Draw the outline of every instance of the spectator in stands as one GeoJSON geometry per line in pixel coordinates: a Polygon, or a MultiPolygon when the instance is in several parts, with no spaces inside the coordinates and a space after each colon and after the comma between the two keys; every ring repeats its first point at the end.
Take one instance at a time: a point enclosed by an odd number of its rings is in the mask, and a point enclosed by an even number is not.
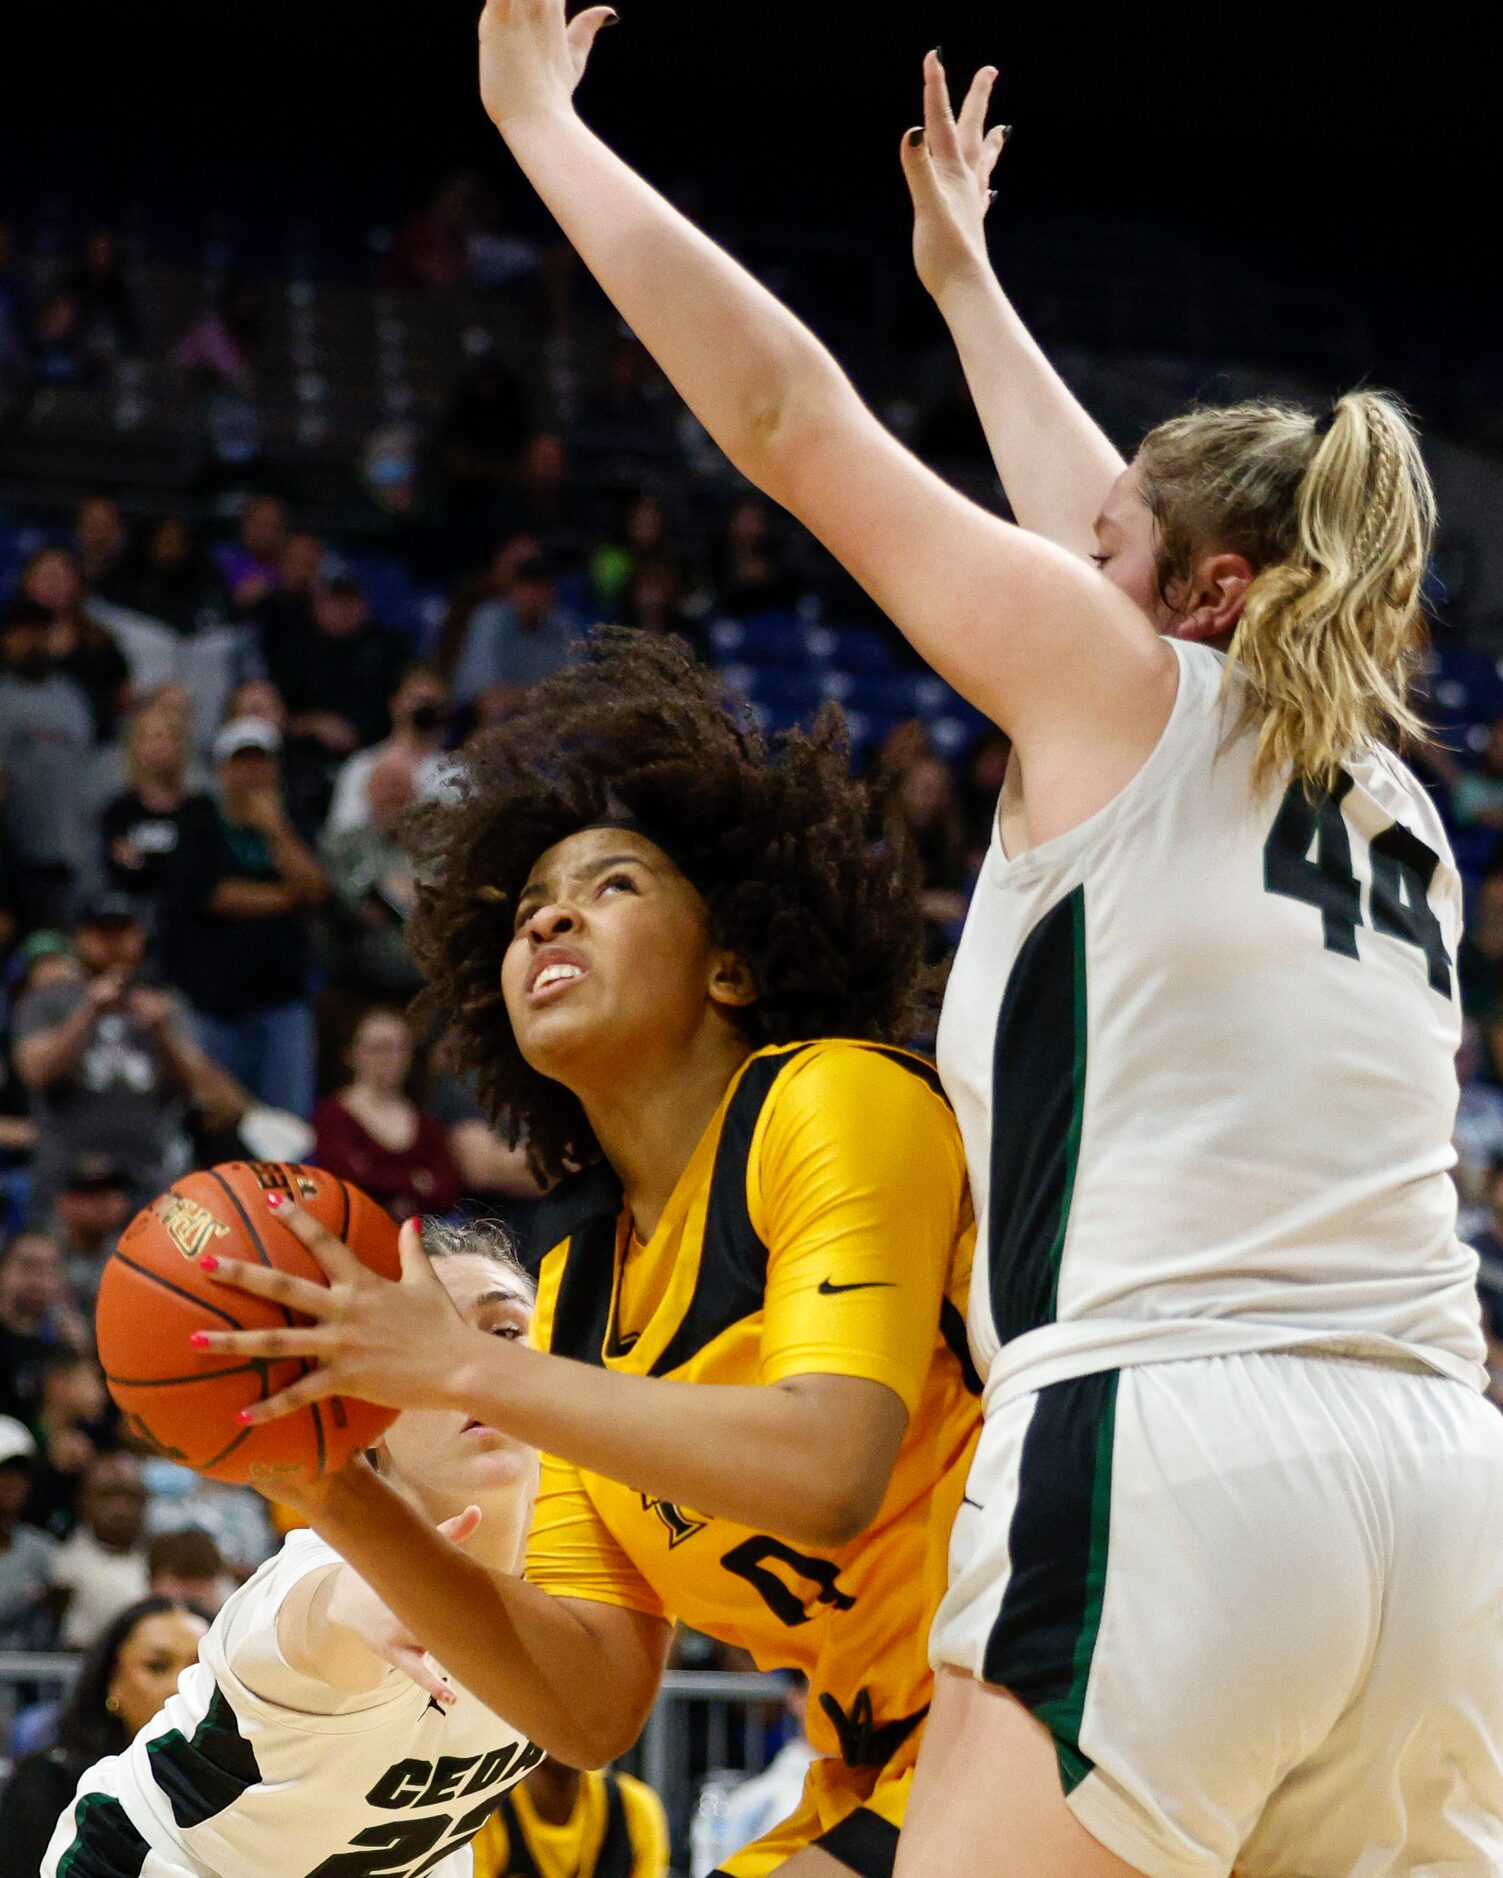
{"type": "Polygon", "coordinates": [[[29,1424],[37,1420],[41,1412],[44,1370],[50,1357],[59,1350],[81,1352],[89,1346],[90,1330],[68,1293],[62,1257],[53,1241],[44,1234],[18,1232],[0,1254],[0,1413],[29,1424]]]}
{"type": "Polygon", "coordinates": [[[128,702],[131,673],[125,657],[108,630],[88,613],[80,571],[70,549],[51,545],[35,552],[22,571],[19,593],[47,610],[50,617],[48,650],[54,669],[73,680],[88,700],[96,743],[108,743],[128,702]]]}
{"type": "Polygon", "coordinates": [[[340,984],[371,998],[404,1002],[417,994],[423,981],[406,948],[403,930],[416,902],[416,885],[410,860],[396,832],[416,793],[416,765],[399,749],[386,751],[366,774],[363,810],[366,820],[339,833],[327,832],[320,847],[333,892],[331,972],[340,984]]]}
{"type": "Polygon", "coordinates": [[[681,577],[676,565],[667,561],[644,561],[634,569],[626,585],[615,622],[641,631],[673,634],[686,641],[701,659],[706,655],[707,647],[700,625],[685,609],[685,596],[681,577]]]}
{"type": "Polygon", "coordinates": [[[222,1083],[195,1040],[179,998],[142,981],[148,931],[137,904],[116,895],[100,895],[85,905],[72,937],[83,975],[28,992],[16,1012],[14,1053],[17,1069],[30,1092],[39,1138],[33,1173],[30,1211],[33,1222],[46,1225],[69,1172],[80,1155],[101,1155],[130,1172],[137,1204],[143,1204],[186,1167],[185,1108],[190,1099],[210,1107],[223,1103],[222,1083]]]}
{"type": "Polygon", "coordinates": [[[497,357],[487,356],[470,365],[460,378],[435,433],[432,452],[442,521],[458,566],[473,566],[487,541],[493,538],[509,492],[516,486],[522,454],[534,428],[530,400],[519,376],[497,357]]]}
{"type": "Polygon", "coordinates": [[[978,736],[966,755],[959,779],[959,784],[968,853],[973,869],[978,868],[991,842],[992,830],[1011,752],[1011,741],[999,728],[989,726],[978,736]]]}
{"type": "Polygon", "coordinates": [[[109,593],[124,567],[129,547],[129,535],[118,503],[108,496],[98,494],[84,497],[75,511],[72,535],[75,564],[86,593],[109,593]]]}
{"type": "Polygon", "coordinates": [[[1470,1239],[1482,1267],[1481,1285],[1485,1299],[1491,1296],[1494,1300],[1492,1313],[1503,1335],[1503,1153],[1489,1164],[1483,1188],[1483,1202],[1487,1209],[1486,1224],[1470,1239]]]}
{"type": "Polygon", "coordinates": [[[89,364],[85,353],[79,305],[71,295],[62,290],[45,295],[38,306],[35,316],[31,348],[36,378],[46,386],[71,386],[83,380],[89,364]]]}
{"type": "Polygon", "coordinates": [[[635,496],[626,508],[621,526],[613,538],[599,544],[590,557],[589,572],[601,618],[618,622],[632,573],[643,564],[672,563],[676,557],[670,542],[666,509],[660,497],[648,491],[635,496]]]}
{"type": "Polygon", "coordinates": [[[61,1538],[73,1528],[82,1481],[97,1453],[119,1445],[120,1415],[108,1395],[98,1362],[88,1349],[59,1349],[49,1354],[43,1362],[40,1405],[32,1424],[40,1445],[25,1514],[29,1522],[61,1538]]]}
{"type": "Polygon", "coordinates": [[[49,1841],[84,1772],[102,1757],[121,1753],[175,1690],[179,1675],[194,1661],[207,1624],[203,1616],[167,1598],[151,1597],[127,1608],[107,1627],[84,1662],[57,1723],[55,1743],[20,1760],[0,1798],[0,1843],[6,1850],[5,1878],[36,1878],[49,1841]]]}
{"type": "Polygon", "coordinates": [[[32,1649],[49,1647],[54,1631],[49,1602],[50,1574],[56,1543],[48,1535],[20,1518],[32,1491],[38,1453],[35,1438],[21,1422],[9,1416],[0,1416],[0,1649],[32,1649]]]}
{"type": "Polygon", "coordinates": [[[169,363],[201,385],[225,387],[237,391],[250,391],[254,378],[252,361],[264,323],[264,304],[257,284],[243,276],[226,279],[215,287],[198,317],[172,348],[169,363]]]}
{"type": "Polygon", "coordinates": [[[63,1648],[87,1649],[123,1609],[148,1595],[149,1577],[144,1531],[147,1496],[138,1457],[121,1449],[97,1454],[85,1471],[78,1495],[78,1524],[52,1557],[51,1577],[63,1648]]]}
{"type": "Polygon", "coordinates": [[[228,1570],[239,1579],[247,1578],[281,1543],[274,1532],[267,1502],[254,1490],[201,1476],[175,1462],[156,1456],[147,1456],[142,1469],[148,1490],[147,1529],[152,1536],[188,1531],[204,1532],[212,1538],[228,1570]]]}
{"type": "Polygon", "coordinates": [[[715,572],[719,611],[734,618],[745,619],[763,612],[789,610],[797,600],[797,587],[784,562],[771,509],[759,498],[749,497],[736,502],[728,518],[715,572]]]}
{"type": "Polygon", "coordinates": [[[98,227],[89,235],[81,261],[65,278],[63,291],[77,309],[81,346],[91,374],[97,376],[107,371],[123,359],[139,356],[141,349],[141,326],[133,292],[127,279],[118,239],[111,229],[98,227]]]}
{"type": "Polygon", "coordinates": [[[244,717],[225,725],[214,745],[217,799],[185,805],[169,882],[164,938],[168,977],[185,993],[197,1015],[200,1039],[209,1055],[261,1101],[308,1119],[314,1095],[314,1024],[308,1000],[311,964],[309,917],[329,894],[324,871],[290,824],[279,775],[280,734],[265,720],[244,717]]]}
{"type": "Polygon", "coordinates": [[[1490,1081],[1503,1083],[1503,871],[1485,874],[1476,889],[1458,953],[1458,975],[1463,1012],[1479,1021],[1486,1046],[1485,1073],[1490,1081]]]}
{"type": "Polygon", "coordinates": [[[1452,1142],[1458,1158],[1454,1173],[1460,1204],[1457,1233],[1467,1243],[1475,1243],[1474,1235],[1487,1226],[1487,1188],[1491,1167],[1503,1158],[1503,1088],[1484,1080],[1485,1046],[1480,1025],[1471,1017],[1463,1019],[1461,1044],[1456,1058],[1460,1094],[1452,1142]]]}
{"type": "Polygon", "coordinates": [[[611,1770],[580,1773],[549,1756],[521,1782],[503,1795],[495,1812],[473,1842],[474,1878],[521,1878],[521,1874],[566,1873],[571,1878],[667,1878],[669,1867],[669,1827],[662,1801],[642,1780],[611,1770]]]}
{"type": "Polygon", "coordinates": [[[1490,723],[1485,742],[1474,766],[1460,769],[1453,782],[1451,793],[1451,807],[1456,822],[1463,829],[1480,827],[1503,833],[1503,716],[1490,723]]]}
{"type": "Polygon", "coordinates": [[[82,1153],[69,1168],[57,1197],[53,1226],[53,1240],[60,1255],[71,1299],[78,1307],[93,1314],[104,1269],[123,1230],[141,1203],[141,1195],[127,1170],[106,1153],[82,1153]]]}
{"type": "Polygon", "coordinates": [[[488,692],[481,712],[489,722],[515,708],[525,690],[570,662],[580,641],[580,621],[557,605],[554,565],[543,555],[536,555],[517,566],[507,593],[479,606],[470,617],[454,671],[454,694],[461,703],[478,705],[488,692]]]}
{"type": "Polygon", "coordinates": [[[281,498],[268,492],[251,495],[244,505],[234,542],[218,550],[215,559],[235,609],[247,610],[276,590],[280,583],[280,564],[289,534],[287,511],[281,498]]]}
{"type": "Polygon", "coordinates": [[[400,1220],[418,1214],[438,1215],[453,1208],[461,1195],[460,1179],[450,1153],[444,1123],[418,1109],[405,1091],[414,1062],[414,1040],[406,1019],[396,1012],[378,1010],[368,1013],[357,1026],[349,1048],[350,1080],[338,1093],[319,1104],[315,1117],[318,1162],[327,1170],[361,1186],[400,1220]]]}
{"type": "Polygon", "coordinates": [[[449,1061],[446,1043],[441,1038],[429,1057],[431,1082],[425,1108],[446,1127],[449,1151],[458,1172],[464,1198],[503,1203],[501,1209],[508,1225],[520,1232],[532,1203],[540,1197],[542,1191],[528,1162],[525,1143],[509,1146],[487,1120],[476,1096],[472,1078],[455,1073],[449,1061]]]}
{"type": "Polygon", "coordinates": [[[168,1597],[211,1616],[216,1615],[237,1582],[212,1536],[199,1528],[189,1527],[158,1534],[150,1540],[145,1551],[150,1595],[168,1597]]]}
{"type": "Polygon", "coordinates": [[[105,877],[111,889],[137,897],[155,929],[158,924],[187,804],[200,797],[190,786],[191,743],[189,714],[181,708],[182,690],[174,686],[168,696],[157,695],[141,704],[132,715],[126,729],[124,788],[106,802],[99,818],[105,877]]]}
{"type": "Polygon", "coordinates": [[[951,943],[957,935],[952,931],[965,916],[970,878],[958,792],[949,767],[931,751],[908,763],[897,783],[890,811],[916,852],[921,878],[920,901],[926,922],[943,947],[947,933],[951,943]]]}
{"type": "Polygon", "coordinates": [[[401,227],[388,253],[385,268],[386,284],[401,291],[419,291],[441,296],[454,292],[468,277],[470,244],[482,227],[480,180],[470,173],[459,173],[449,178],[436,193],[429,206],[401,227]]]}
{"type": "Polygon", "coordinates": [[[80,880],[86,881],[94,862],[96,835],[90,804],[89,773],[94,744],[94,727],[87,699],[75,683],[55,669],[49,650],[52,614],[34,600],[17,596],[0,615],[0,786],[3,790],[4,834],[9,851],[11,903],[24,930],[68,925],[80,880]]]}
{"type": "Polygon", "coordinates": [[[308,611],[308,630],[296,639],[282,635],[264,641],[268,671],[286,703],[288,743],[321,778],[320,819],[326,811],[338,766],[355,751],[378,740],[388,730],[387,703],[408,656],[406,644],[398,635],[373,622],[362,586],[353,576],[338,574],[317,584],[308,611]]]}
{"type": "Polygon", "coordinates": [[[181,514],[169,513],[149,521],[116,577],[111,595],[123,605],[164,624],[185,636],[229,618],[229,593],[213,556],[202,546],[189,522],[181,514]]]}
{"type": "Polygon", "coordinates": [[[405,668],[388,703],[392,731],[385,739],[351,756],[339,771],[326,827],[331,835],[372,824],[374,817],[366,786],[376,765],[389,756],[401,757],[410,767],[416,792],[430,795],[441,785],[446,766],[444,753],[449,729],[449,687],[435,665],[420,663],[405,668]]]}

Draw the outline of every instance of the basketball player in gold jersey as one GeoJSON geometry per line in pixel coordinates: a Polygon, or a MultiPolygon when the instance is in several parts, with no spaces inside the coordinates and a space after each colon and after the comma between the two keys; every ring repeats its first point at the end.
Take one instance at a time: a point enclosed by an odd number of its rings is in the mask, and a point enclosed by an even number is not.
{"type": "Polygon", "coordinates": [[[455,1406],[545,1452],[525,1583],[497,1587],[415,1518],[400,1525],[381,1480],[359,1466],[308,1490],[307,1514],[455,1676],[552,1754],[575,1767],[600,1766],[632,1744],[652,1703],[676,1619],[810,1679],[810,1736],[820,1750],[796,1815],[725,1867],[734,1876],[890,1873],[931,1683],[925,1647],[978,1416],[961,1319],[973,1236],[960,1140],[929,1064],[889,1045],[901,1033],[920,961],[918,916],[902,856],[873,849],[836,714],[770,753],[722,705],[718,681],[670,641],[613,636],[535,691],[521,715],[467,749],[454,798],[428,806],[414,838],[419,877],[431,883],[412,929],[413,948],[494,1112],[555,1184],[541,1211],[539,1297],[530,1352],[471,1335],[435,1283],[410,1229],[401,1285],[377,1279],[303,1215],[280,1212],[320,1258],[332,1288],[222,1262],[220,1276],[308,1313],[316,1328],[210,1336],[218,1350],[317,1358],[318,1368],[266,1407],[273,1414],[337,1390],[397,1406],[455,1406]]]}

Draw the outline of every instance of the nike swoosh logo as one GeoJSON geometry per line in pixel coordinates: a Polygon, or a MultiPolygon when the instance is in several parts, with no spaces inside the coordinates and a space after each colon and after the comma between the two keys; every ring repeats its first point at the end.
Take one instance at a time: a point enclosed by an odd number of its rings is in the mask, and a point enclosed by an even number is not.
{"type": "Polygon", "coordinates": [[[838,1284],[825,1277],[816,1288],[819,1295],[829,1296],[873,1288],[894,1288],[894,1281],[864,1281],[838,1284]]]}

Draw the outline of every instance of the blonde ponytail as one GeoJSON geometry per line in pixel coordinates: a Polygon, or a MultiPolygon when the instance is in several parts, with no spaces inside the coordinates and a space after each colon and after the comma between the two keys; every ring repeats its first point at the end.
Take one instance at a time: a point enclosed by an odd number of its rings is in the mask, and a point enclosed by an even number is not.
{"type": "Polygon", "coordinates": [[[1256,732],[1255,787],[1291,770],[1315,789],[1330,787],[1341,763],[1374,738],[1424,739],[1426,732],[1408,697],[1426,642],[1419,595],[1436,525],[1433,492],[1407,412],[1389,394],[1362,390],[1345,395],[1319,422],[1286,405],[1256,404],[1191,413],[1151,432],[1142,449],[1145,495],[1160,524],[1162,583],[1190,572],[1195,554],[1218,550],[1244,553],[1255,571],[1229,651],[1228,677],[1239,671],[1246,684],[1245,724],[1256,732]]]}

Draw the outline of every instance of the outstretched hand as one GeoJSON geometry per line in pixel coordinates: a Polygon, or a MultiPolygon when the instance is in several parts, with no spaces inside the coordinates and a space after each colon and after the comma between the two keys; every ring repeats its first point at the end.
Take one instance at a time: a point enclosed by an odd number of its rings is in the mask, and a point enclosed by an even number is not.
{"type": "MultiPolygon", "coordinates": [[[[326,1612],[328,1623],[358,1639],[369,1651],[405,1674],[443,1708],[451,1707],[456,1699],[454,1688],[446,1681],[421,1644],[350,1565],[344,1564],[337,1574],[326,1612]]],[[[460,1514],[441,1522],[436,1530],[451,1543],[462,1547],[479,1527],[482,1515],[473,1505],[460,1514]]]]}
{"type": "Polygon", "coordinates": [[[960,279],[990,270],[983,225],[992,197],[991,178],[1010,131],[1006,125],[986,129],[987,110],[998,74],[995,67],[985,66],[975,74],[957,118],[953,111],[946,74],[937,51],[931,51],[924,60],[924,125],[905,134],[900,155],[914,204],[914,259],[922,283],[936,299],[960,279]]]}
{"type": "Polygon", "coordinates": [[[199,1264],[215,1281],[271,1301],[314,1320],[310,1325],[227,1332],[203,1328],[190,1338],[195,1348],[244,1358],[313,1358],[317,1366],[290,1387],[242,1412],[241,1423],[254,1426],[329,1395],[348,1395],[397,1409],[451,1406],[442,1387],[460,1365],[467,1342],[480,1335],[467,1326],[431,1268],[416,1220],[404,1224],[399,1241],[402,1277],[395,1283],[372,1271],[310,1214],[278,1194],[273,1216],[301,1240],[327,1278],[327,1285],[244,1261],[206,1257],[199,1264]]]}
{"type": "Polygon", "coordinates": [[[554,114],[570,110],[573,93],[585,71],[596,34],[619,17],[609,5],[594,5],[567,22],[564,0],[487,0],[479,25],[480,83],[482,102],[494,125],[505,134],[509,124],[522,117],[554,114]]]}

